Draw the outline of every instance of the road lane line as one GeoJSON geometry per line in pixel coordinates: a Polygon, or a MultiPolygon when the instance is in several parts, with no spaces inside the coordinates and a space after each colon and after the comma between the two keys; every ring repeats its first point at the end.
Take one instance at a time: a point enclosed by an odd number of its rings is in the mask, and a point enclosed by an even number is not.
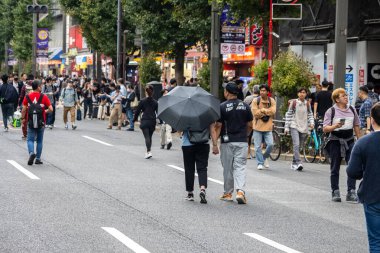
{"type": "Polygon", "coordinates": [[[136,253],[150,253],[150,252],[141,246],[125,235],[116,229],[112,227],[102,227],[102,229],[106,231],[130,249],[136,253]]]}
{"type": "Polygon", "coordinates": [[[255,233],[243,233],[246,235],[264,243],[270,246],[287,253],[301,253],[301,252],[290,248],[266,238],[255,233]]]}
{"type": "MultiPolygon", "coordinates": [[[[222,181],[208,177],[208,180],[215,183],[222,185],[224,185],[224,183],[222,181]]],[[[184,169],[180,167],[173,165],[167,165],[172,168],[173,168],[182,172],[184,172],[184,169]]],[[[196,176],[198,177],[198,175],[196,172],[195,175],[196,176]]]]}
{"type": "Polygon", "coordinates": [[[12,165],[21,172],[28,177],[33,180],[40,180],[40,178],[39,178],[29,171],[24,168],[19,164],[16,162],[12,160],[7,160],[8,163],[12,165]]]}
{"type": "Polygon", "coordinates": [[[93,141],[104,145],[107,146],[111,147],[114,145],[101,141],[96,139],[88,136],[82,136],[82,137],[93,141]]]}

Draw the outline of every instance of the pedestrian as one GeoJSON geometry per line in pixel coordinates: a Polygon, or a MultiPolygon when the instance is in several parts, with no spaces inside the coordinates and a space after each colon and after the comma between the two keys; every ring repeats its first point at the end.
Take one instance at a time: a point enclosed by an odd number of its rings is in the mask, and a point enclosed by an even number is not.
{"type": "Polygon", "coordinates": [[[13,122],[13,117],[15,110],[15,106],[17,109],[18,95],[16,88],[13,85],[13,81],[9,82],[9,78],[5,73],[1,78],[3,84],[0,89],[0,101],[2,112],[3,117],[4,131],[8,132],[9,128],[8,127],[8,123],[9,121],[11,126],[13,122]]]}
{"type": "Polygon", "coordinates": [[[369,92],[368,91],[368,96],[371,100],[373,105],[375,105],[378,101],[379,103],[379,95],[377,95],[374,91],[374,84],[371,82],[367,82],[369,83],[365,86],[367,87],[369,92]]]}
{"type": "Polygon", "coordinates": [[[26,119],[28,129],[27,140],[27,144],[29,156],[28,165],[33,165],[35,159],[36,159],[35,164],[44,164],[41,160],[41,156],[43,147],[43,140],[44,132],[46,121],[46,114],[53,111],[50,101],[47,96],[41,93],[41,89],[42,90],[40,81],[34,80],[32,86],[33,92],[25,96],[23,103],[22,118],[26,119]],[[36,153],[35,150],[35,140],[37,142],[36,153]]]}
{"type": "MultiPolygon", "coordinates": [[[[34,79],[34,76],[30,74],[29,75],[23,74],[22,76],[22,80],[24,84],[22,88],[21,87],[21,91],[19,99],[19,106],[22,107],[22,104],[26,95],[30,94],[33,90],[32,87],[32,83],[34,79]]],[[[23,122],[27,119],[24,119],[24,121],[22,121],[22,131],[23,137],[22,135],[22,140],[26,140],[27,138],[27,122],[23,122]]]]}
{"type": "MultiPolygon", "coordinates": [[[[360,128],[359,130],[360,120],[354,108],[348,104],[348,97],[346,91],[340,87],[332,93],[332,99],[335,103],[335,105],[328,109],[325,115],[323,125],[323,132],[329,134],[325,147],[325,149],[331,160],[330,167],[331,176],[330,176],[332,195],[332,202],[341,202],[339,186],[339,175],[340,167],[343,157],[348,164],[351,152],[354,145],[354,131],[357,138],[360,138],[360,128]]],[[[356,180],[348,176],[347,185],[348,192],[346,196],[346,201],[351,202],[357,202],[356,185],[356,180]]]]}
{"type": "Polygon", "coordinates": [[[170,82],[169,88],[175,88],[177,85],[177,80],[174,78],[173,77],[170,81],[170,82]]]}
{"type": "Polygon", "coordinates": [[[316,94],[314,105],[314,118],[317,119],[323,119],[326,112],[333,104],[333,102],[331,99],[332,92],[328,90],[329,88],[329,82],[325,80],[322,83],[322,90],[316,94]]]}
{"type": "Polygon", "coordinates": [[[94,97],[93,90],[92,86],[90,82],[86,82],[82,91],[83,97],[84,98],[82,104],[83,102],[84,108],[84,114],[83,118],[86,119],[87,115],[90,120],[93,118],[93,100],[95,99],[94,97]]]}
{"type": "Polygon", "coordinates": [[[107,129],[111,130],[114,123],[115,122],[117,122],[117,130],[121,130],[122,124],[122,98],[121,89],[119,85],[115,85],[113,82],[110,87],[115,90],[110,94],[112,95],[107,95],[110,99],[112,104],[111,107],[111,114],[109,120],[109,124],[107,129]]]}
{"type": "Polygon", "coordinates": [[[136,98],[136,94],[131,84],[130,83],[127,87],[127,92],[125,108],[126,106],[126,113],[128,118],[129,124],[130,125],[127,131],[134,131],[133,111],[132,105],[137,97],[136,98]]]}
{"type": "Polygon", "coordinates": [[[45,85],[41,86],[42,88],[42,93],[46,95],[51,103],[53,110],[53,111],[47,114],[46,128],[53,129],[54,125],[55,115],[55,97],[54,93],[55,87],[54,87],[52,82],[52,78],[48,77],[47,79],[46,77],[46,81],[45,85]]]}
{"type": "Polygon", "coordinates": [[[232,201],[232,194],[235,188],[237,193],[236,200],[239,204],[246,204],[245,188],[246,182],[246,167],[248,147],[247,142],[248,136],[251,131],[253,117],[249,105],[238,99],[237,97],[240,91],[235,82],[230,82],[224,85],[224,96],[227,101],[224,102],[220,105],[221,117],[214,125],[211,132],[213,148],[213,154],[219,154],[219,149],[217,143],[219,137],[221,137],[220,153],[221,153],[220,157],[223,168],[224,182],[224,194],[219,198],[224,201],[232,201]]]}
{"type": "MultiPolygon", "coordinates": [[[[254,85],[252,91],[253,94],[252,95],[248,95],[244,100],[244,102],[250,106],[251,108],[252,102],[254,99],[259,97],[260,95],[259,85],[254,85]]],[[[250,151],[252,143],[253,133],[253,129],[252,129],[248,137],[248,148],[247,159],[251,159],[251,155],[250,151]]]]}
{"type": "Polygon", "coordinates": [[[251,108],[254,117],[253,124],[253,136],[256,155],[257,165],[258,163],[257,169],[261,170],[265,168],[269,168],[269,159],[270,153],[273,147],[273,136],[272,132],[273,128],[273,122],[274,116],[276,112],[276,101],[272,98],[268,96],[270,90],[268,85],[264,84],[259,86],[260,92],[260,96],[252,101],[251,108]],[[264,154],[262,152],[262,146],[264,140],[266,147],[264,154]]]}
{"type": "Polygon", "coordinates": [[[359,95],[358,93],[359,98],[363,101],[359,110],[359,114],[360,124],[361,134],[364,135],[369,134],[371,131],[370,115],[371,109],[373,105],[371,100],[368,95],[368,89],[366,86],[363,86],[359,87],[359,95]]]}
{"type": "Polygon", "coordinates": [[[143,113],[141,118],[140,127],[143,133],[145,140],[146,146],[146,150],[145,159],[150,159],[152,156],[151,150],[152,142],[152,136],[155,130],[156,122],[156,118],[158,107],[157,101],[153,99],[153,86],[149,85],[145,88],[146,98],[142,99],[139,104],[134,115],[133,121],[136,122],[141,112],[143,113]]]}
{"type": "Polygon", "coordinates": [[[348,176],[354,179],[360,180],[362,179],[358,192],[359,201],[363,203],[366,220],[370,253],[380,253],[380,172],[380,161],[378,158],[380,151],[380,103],[376,103],[371,110],[371,122],[374,132],[362,138],[358,141],[353,149],[350,161],[347,168],[347,172],[348,176]]]}
{"type": "Polygon", "coordinates": [[[128,94],[126,85],[124,83],[123,78],[119,78],[117,82],[117,83],[120,87],[120,91],[122,98],[121,107],[122,105],[122,117],[121,115],[122,125],[124,127],[126,127],[127,123],[127,113],[126,108],[127,98],[126,100],[127,94],[128,94]]]}
{"type": "Polygon", "coordinates": [[[79,99],[76,90],[74,89],[74,85],[72,80],[69,80],[66,87],[62,90],[61,97],[61,101],[62,99],[64,107],[63,114],[63,118],[65,126],[66,131],[69,127],[68,123],[68,119],[67,114],[70,113],[72,128],[74,131],[77,127],[75,123],[76,117],[76,106],[79,106],[79,99]]]}
{"type": "Polygon", "coordinates": [[[292,138],[293,146],[293,160],[291,165],[291,169],[299,171],[303,171],[303,165],[300,156],[300,147],[304,142],[307,136],[310,131],[309,130],[314,128],[314,120],[310,102],[306,99],[307,93],[306,88],[299,88],[297,94],[299,99],[290,100],[288,110],[285,117],[285,135],[290,133],[292,138]]]}
{"type": "MultiPolygon", "coordinates": [[[[166,122],[162,122],[161,125],[160,133],[161,143],[161,149],[165,149],[165,145],[167,148],[167,150],[170,150],[172,146],[172,127],[168,124],[166,122]]],[[[170,89],[166,89],[162,90],[162,95],[165,96],[166,96],[170,89]]]]}

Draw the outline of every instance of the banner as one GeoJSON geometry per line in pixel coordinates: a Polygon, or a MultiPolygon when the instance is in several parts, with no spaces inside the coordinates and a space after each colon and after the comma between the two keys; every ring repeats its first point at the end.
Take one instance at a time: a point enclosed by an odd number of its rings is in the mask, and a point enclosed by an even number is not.
{"type": "Polygon", "coordinates": [[[244,54],[245,50],[246,33],[246,29],[244,25],[242,20],[236,19],[233,16],[230,11],[230,7],[227,5],[225,5],[220,19],[221,27],[221,34],[220,38],[221,44],[221,54],[244,54]]]}
{"type": "MultiPolygon", "coordinates": [[[[38,28],[37,31],[37,48],[36,57],[39,58],[48,58],[48,54],[49,38],[49,30],[46,28],[38,28]]],[[[44,62],[46,60],[40,60],[40,62],[44,62]]]]}
{"type": "Polygon", "coordinates": [[[17,60],[15,58],[14,52],[12,48],[8,48],[7,55],[8,53],[8,66],[13,66],[17,64],[17,60]]]}

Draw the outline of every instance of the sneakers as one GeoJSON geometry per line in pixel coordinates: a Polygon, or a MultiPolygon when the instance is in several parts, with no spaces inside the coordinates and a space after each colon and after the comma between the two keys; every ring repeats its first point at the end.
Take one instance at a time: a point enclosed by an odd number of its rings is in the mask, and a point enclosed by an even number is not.
{"type": "Polygon", "coordinates": [[[167,145],[167,150],[170,150],[172,146],[172,143],[170,141],[167,145]]]}
{"type": "Polygon", "coordinates": [[[66,131],[67,130],[68,130],[69,127],[67,123],[65,126],[66,131]]]}
{"type": "Polygon", "coordinates": [[[150,152],[148,152],[146,153],[144,158],[146,159],[150,159],[152,157],[152,153],[150,152]]]}
{"type": "Polygon", "coordinates": [[[74,123],[72,126],[72,130],[78,129],[77,128],[77,127],[74,123]]]}
{"type": "Polygon", "coordinates": [[[257,168],[259,170],[263,170],[264,168],[265,167],[261,164],[259,164],[257,168]]]}
{"type": "Polygon", "coordinates": [[[264,163],[264,167],[267,168],[269,168],[270,167],[269,162],[269,158],[268,158],[266,159],[265,159],[264,163]]]}
{"type": "Polygon", "coordinates": [[[300,163],[297,167],[297,171],[302,171],[303,169],[303,165],[301,164],[300,163]]]}
{"type": "Polygon", "coordinates": [[[53,125],[48,125],[48,127],[51,131],[53,129],[53,125]]]}
{"type": "Polygon", "coordinates": [[[246,200],[245,195],[243,191],[239,190],[237,193],[236,198],[236,202],[237,200],[238,204],[246,204],[246,200]]]}
{"type": "Polygon", "coordinates": [[[165,145],[161,145],[161,149],[165,149],[165,145]]]}
{"type": "Polygon", "coordinates": [[[338,190],[334,190],[332,193],[332,201],[335,202],[341,202],[340,191],[338,190]]]}
{"type": "Polygon", "coordinates": [[[346,199],[347,202],[358,203],[358,197],[356,192],[353,188],[352,190],[349,190],[347,194],[346,199]]]}
{"type": "Polygon", "coordinates": [[[186,196],[185,200],[190,201],[194,201],[194,194],[192,193],[188,193],[187,198],[186,196]]]}
{"type": "Polygon", "coordinates": [[[291,169],[295,171],[298,169],[298,165],[292,163],[291,165],[291,169]]]}
{"type": "Polygon", "coordinates": [[[129,128],[125,131],[134,131],[134,129],[130,128],[129,128]]]}
{"type": "Polygon", "coordinates": [[[220,198],[220,200],[224,201],[231,202],[233,201],[232,196],[232,194],[230,193],[224,193],[220,198]]]}
{"type": "Polygon", "coordinates": [[[36,159],[35,164],[38,165],[42,165],[43,163],[40,159],[36,159]]]}
{"type": "Polygon", "coordinates": [[[6,126],[4,129],[4,132],[8,132],[9,130],[8,126],[7,128],[6,126]]]}
{"type": "Polygon", "coordinates": [[[201,204],[207,204],[206,195],[206,191],[205,190],[201,190],[200,195],[199,195],[201,200],[200,201],[201,204]]]}
{"type": "Polygon", "coordinates": [[[28,161],[28,165],[31,166],[33,165],[34,161],[34,160],[36,157],[36,155],[35,154],[31,154],[28,161]]]}

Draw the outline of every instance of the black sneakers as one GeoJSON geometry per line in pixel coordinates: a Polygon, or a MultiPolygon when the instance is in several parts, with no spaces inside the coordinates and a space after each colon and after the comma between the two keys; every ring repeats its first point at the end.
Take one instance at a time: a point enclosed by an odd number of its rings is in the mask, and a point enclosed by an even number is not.
{"type": "Polygon", "coordinates": [[[206,195],[206,191],[205,190],[201,190],[200,195],[199,195],[201,200],[200,201],[201,204],[207,204],[206,195]]]}
{"type": "Polygon", "coordinates": [[[190,201],[194,201],[194,194],[192,193],[188,193],[187,198],[186,196],[185,200],[190,201]]]}
{"type": "Polygon", "coordinates": [[[355,190],[353,189],[351,190],[349,190],[347,194],[346,199],[347,202],[358,203],[358,197],[355,190]]]}
{"type": "Polygon", "coordinates": [[[170,141],[167,145],[167,150],[170,150],[172,146],[172,143],[170,141]]]}
{"type": "Polygon", "coordinates": [[[35,154],[31,154],[29,158],[28,163],[29,166],[33,165],[34,161],[34,160],[36,157],[36,155],[35,154]]]}
{"type": "Polygon", "coordinates": [[[335,202],[341,202],[340,191],[338,190],[334,190],[332,193],[332,201],[335,202]]]}
{"type": "Polygon", "coordinates": [[[35,164],[38,165],[42,165],[43,163],[41,160],[37,159],[36,158],[35,164]]]}

